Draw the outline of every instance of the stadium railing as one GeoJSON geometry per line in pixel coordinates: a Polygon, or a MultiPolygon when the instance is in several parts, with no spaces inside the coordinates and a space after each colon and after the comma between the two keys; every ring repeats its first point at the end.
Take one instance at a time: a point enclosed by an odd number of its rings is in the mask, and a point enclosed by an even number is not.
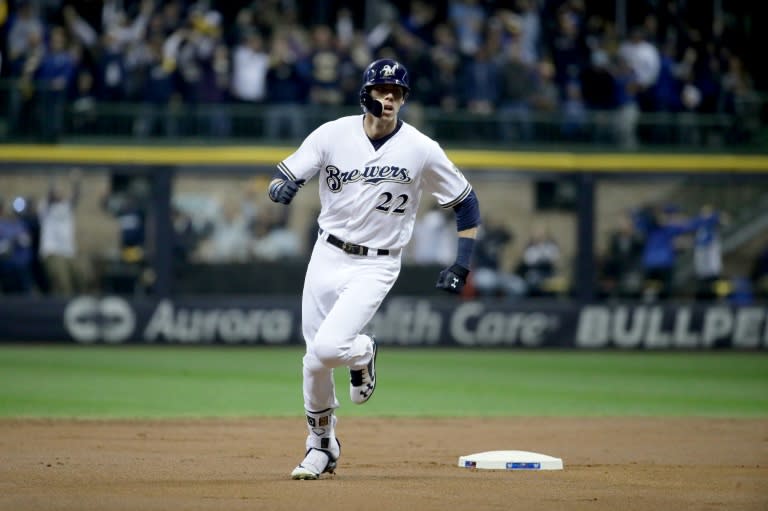
{"type": "MultiPolygon", "coordinates": [[[[193,105],[177,102],[161,105],[137,102],[104,103],[93,100],[43,99],[39,89],[20,89],[16,81],[0,81],[0,141],[19,141],[66,142],[74,138],[79,141],[112,139],[127,143],[145,143],[149,140],[193,140],[201,138],[231,142],[268,142],[300,140],[314,127],[330,119],[360,112],[357,106],[241,104],[226,103],[193,105]]],[[[602,111],[586,110],[576,118],[564,116],[561,112],[513,111],[502,107],[490,114],[481,114],[462,109],[448,111],[414,102],[406,106],[403,112],[405,119],[446,144],[460,144],[466,146],[518,146],[552,144],[631,150],[641,147],[659,146],[665,150],[692,148],[760,150],[768,136],[764,115],[765,98],[756,95],[749,104],[741,105],[740,114],[709,114],[690,112],[641,112],[630,121],[618,111],[602,111]]]]}

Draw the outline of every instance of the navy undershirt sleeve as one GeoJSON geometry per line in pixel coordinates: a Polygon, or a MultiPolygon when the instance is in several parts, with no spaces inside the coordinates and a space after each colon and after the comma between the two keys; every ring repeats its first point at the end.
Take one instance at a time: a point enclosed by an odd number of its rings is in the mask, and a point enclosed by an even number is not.
{"type": "MultiPolygon", "coordinates": [[[[463,201],[458,204],[453,208],[456,214],[457,230],[462,231],[479,226],[481,222],[479,207],[479,202],[473,189],[463,201]]],[[[458,241],[457,250],[456,264],[468,269],[469,268],[476,239],[467,237],[459,237],[458,241]]]]}
{"type": "Polygon", "coordinates": [[[479,206],[479,202],[474,190],[472,190],[463,201],[453,207],[456,215],[457,229],[459,232],[480,225],[481,221],[479,206]]]}

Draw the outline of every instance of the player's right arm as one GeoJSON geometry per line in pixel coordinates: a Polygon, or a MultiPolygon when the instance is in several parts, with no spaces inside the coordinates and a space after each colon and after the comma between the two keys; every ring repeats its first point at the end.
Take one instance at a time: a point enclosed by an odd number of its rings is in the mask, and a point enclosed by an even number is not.
{"type": "Polygon", "coordinates": [[[315,130],[305,139],[297,150],[287,158],[279,163],[268,188],[268,195],[273,202],[285,204],[289,204],[293,199],[301,186],[320,168],[323,158],[321,149],[323,142],[325,124],[315,130]]]}

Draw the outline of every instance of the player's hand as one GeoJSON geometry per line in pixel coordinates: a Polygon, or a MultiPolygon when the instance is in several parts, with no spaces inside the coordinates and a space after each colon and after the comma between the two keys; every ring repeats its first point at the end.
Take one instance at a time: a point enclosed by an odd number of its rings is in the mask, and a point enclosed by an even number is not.
{"type": "Polygon", "coordinates": [[[441,271],[436,284],[436,288],[444,290],[450,293],[459,294],[466,283],[466,279],[470,270],[458,264],[453,264],[453,265],[441,271]]]}
{"type": "Polygon", "coordinates": [[[269,197],[275,202],[285,204],[290,204],[303,181],[299,182],[286,180],[282,181],[276,181],[271,184],[269,188],[269,197]]]}

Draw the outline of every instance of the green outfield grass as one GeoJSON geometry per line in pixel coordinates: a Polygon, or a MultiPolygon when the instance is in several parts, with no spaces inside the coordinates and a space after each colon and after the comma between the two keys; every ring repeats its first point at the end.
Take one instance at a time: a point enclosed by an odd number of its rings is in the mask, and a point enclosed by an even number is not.
{"type": "MultiPolygon", "coordinates": [[[[378,359],[379,386],[372,401],[364,406],[351,405],[347,393],[347,370],[336,370],[336,380],[344,414],[370,416],[677,416],[768,417],[768,353],[710,352],[706,353],[586,352],[558,351],[405,349],[383,346],[378,359]]],[[[71,417],[94,418],[137,417],[208,417],[301,416],[301,348],[240,348],[45,346],[23,347],[0,347],[0,417],[71,417]]]]}

